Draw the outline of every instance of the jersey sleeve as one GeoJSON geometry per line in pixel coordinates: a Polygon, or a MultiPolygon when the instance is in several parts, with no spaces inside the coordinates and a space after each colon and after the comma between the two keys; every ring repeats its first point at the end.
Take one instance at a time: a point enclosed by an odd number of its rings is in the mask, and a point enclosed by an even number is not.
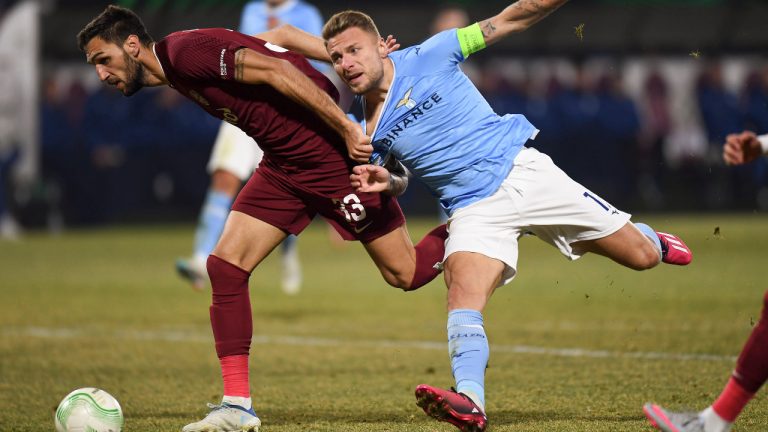
{"type": "Polygon", "coordinates": [[[415,55],[422,59],[419,67],[431,70],[437,70],[448,69],[454,67],[465,59],[457,35],[457,29],[451,29],[439,33],[429,38],[420,45],[409,48],[409,55],[415,55]]]}
{"type": "Polygon", "coordinates": [[[235,67],[234,62],[234,53],[244,46],[234,41],[221,39],[214,36],[193,31],[189,31],[177,37],[175,41],[168,45],[168,58],[175,73],[180,77],[191,79],[209,79],[234,80],[235,67]]]}

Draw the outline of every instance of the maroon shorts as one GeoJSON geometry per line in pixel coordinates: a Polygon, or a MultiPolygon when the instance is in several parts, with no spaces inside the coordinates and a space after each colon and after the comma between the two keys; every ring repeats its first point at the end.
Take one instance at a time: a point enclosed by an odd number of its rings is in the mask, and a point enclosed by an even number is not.
{"type": "Polygon", "coordinates": [[[351,186],[346,171],[340,174],[344,177],[333,182],[339,186],[330,188],[329,192],[319,193],[300,184],[291,181],[285,176],[263,167],[256,170],[238,195],[231,209],[246,214],[276,227],[288,233],[297,235],[308,226],[316,214],[323,216],[345,240],[357,240],[363,242],[370,242],[405,224],[405,218],[396,199],[388,195],[376,193],[356,193],[351,186]]]}

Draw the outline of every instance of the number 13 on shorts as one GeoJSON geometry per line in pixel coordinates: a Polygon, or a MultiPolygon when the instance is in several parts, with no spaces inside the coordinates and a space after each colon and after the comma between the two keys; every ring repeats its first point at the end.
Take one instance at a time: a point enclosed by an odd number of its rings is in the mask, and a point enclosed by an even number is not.
{"type": "Polygon", "coordinates": [[[364,220],[367,216],[365,208],[356,194],[350,194],[341,199],[333,199],[334,204],[338,206],[343,213],[348,223],[356,223],[364,220]]]}

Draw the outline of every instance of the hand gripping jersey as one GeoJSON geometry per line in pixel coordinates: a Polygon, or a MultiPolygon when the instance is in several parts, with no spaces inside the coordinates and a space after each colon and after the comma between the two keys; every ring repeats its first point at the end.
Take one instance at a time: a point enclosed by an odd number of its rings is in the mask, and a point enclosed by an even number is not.
{"type": "MultiPolygon", "coordinates": [[[[538,131],[522,114],[498,116],[458,65],[472,52],[460,44],[457,29],[451,29],[435,35],[420,45],[391,53],[389,57],[394,65],[394,77],[372,138],[374,149],[373,163],[384,163],[388,157],[396,158],[427,185],[440,200],[442,206],[449,213],[493,194],[510,172],[515,157],[528,139],[534,138],[538,131]]],[[[364,109],[364,98],[357,97],[349,114],[365,128],[364,109]]]]}
{"type": "Polygon", "coordinates": [[[259,39],[226,29],[199,29],[173,33],[155,44],[155,53],[171,86],[195,102],[212,115],[239,127],[255,140],[265,153],[261,166],[278,171],[294,181],[309,187],[323,188],[323,183],[333,179],[335,189],[340,186],[340,172],[348,172],[352,162],[346,157],[346,148],[341,138],[311,111],[281,94],[269,85],[250,85],[235,81],[234,55],[237,50],[247,47],[261,54],[287,60],[307,76],[319,87],[338,101],[338,91],[324,75],[313,68],[303,57],[259,39]]]}

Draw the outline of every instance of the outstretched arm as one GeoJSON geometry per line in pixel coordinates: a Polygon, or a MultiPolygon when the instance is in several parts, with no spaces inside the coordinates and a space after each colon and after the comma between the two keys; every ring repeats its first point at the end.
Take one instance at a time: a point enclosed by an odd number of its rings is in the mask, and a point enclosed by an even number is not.
{"type": "MultiPolygon", "coordinates": [[[[253,36],[290,50],[309,58],[322,61],[331,64],[331,60],[326,49],[325,42],[319,37],[288,24],[285,24],[270,30],[253,36]]],[[[391,34],[385,40],[389,53],[397,50],[400,46],[391,34]]]]}
{"type": "Polygon", "coordinates": [[[520,0],[507,7],[502,12],[495,16],[480,22],[479,23],[486,46],[493,44],[510,34],[522,32],[536,23],[567,2],[569,0],[520,0]]]}
{"type": "Polygon", "coordinates": [[[330,96],[319,88],[305,75],[286,60],[264,55],[247,48],[242,48],[235,52],[235,80],[249,84],[264,84],[269,85],[290,99],[304,106],[317,115],[344,138],[350,158],[359,162],[367,162],[373,150],[369,139],[362,131],[359,125],[349,119],[330,96]]]}
{"type": "Polygon", "coordinates": [[[253,35],[255,37],[290,50],[312,59],[330,63],[330,58],[325,47],[324,41],[320,38],[314,35],[289,24],[285,24],[265,32],[253,35]]]}
{"type": "Polygon", "coordinates": [[[757,136],[752,132],[748,131],[744,131],[738,134],[732,134],[728,135],[723,148],[723,159],[727,165],[740,165],[751,162],[758,158],[760,155],[768,153],[768,135],[757,136]]]}

